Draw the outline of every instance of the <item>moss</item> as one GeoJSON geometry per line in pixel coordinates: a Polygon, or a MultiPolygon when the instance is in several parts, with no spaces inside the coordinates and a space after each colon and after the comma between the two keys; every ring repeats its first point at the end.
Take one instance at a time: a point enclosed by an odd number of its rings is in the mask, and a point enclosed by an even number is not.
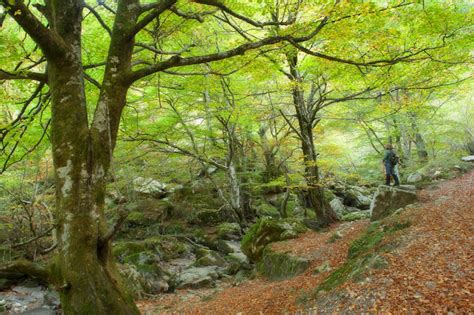
{"type": "Polygon", "coordinates": [[[335,198],[336,198],[336,196],[333,191],[332,191],[329,189],[324,189],[324,194],[325,200],[329,202],[335,198]]]}
{"type": "Polygon", "coordinates": [[[217,252],[209,250],[207,250],[203,253],[199,253],[200,257],[195,261],[194,266],[199,266],[197,267],[204,266],[218,266],[223,267],[226,263],[226,262],[217,252]]]}
{"type": "Polygon", "coordinates": [[[196,213],[196,216],[194,220],[198,223],[205,224],[213,224],[218,223],[223,221],[223,217],[222,219],[219,211],[206,209],[207,210],[202,210],[196,213]]]}
{"type": "Polygon", "coordinates": [[[256,212],[259,217],[264,217],[264,216],[276,218],[280,218],[281,216],[280,212],[279,211],[276,207],[265,202],[263,202],[256,206],[256,212]]]}
{"type": "Polygon", "coordinates": [[[222,239],[226,239],[231,237],[234,236],[240,236],[240,226],[236,223],[223,223],[217,226],[217,237],[222,239]]]}
{"type": "Polygon", "coordinates": [[[348,255],[348,259],[354,258],[368,251],[372,248],[377,245],[381,242],[384,235],[384,231],[380,229],[379,224],[371,224],[367,230],[362,237],[352,242],[349,248],[348,255]]]}
{"type": "Polygon", "coordinates": [[[126,262],[134,258],[126,258],[144,252],[154,253],[152,255],[157,255],[164,260],[168,260],[180,257],[190,250],[188,245],[171,236],[156,236],[140,241],[124,241],[115,243],[113,249],[114,256],[117,257],[120,262],[126,262]]]}
{"type": "Polygon", "coordinates": [[[270,247],[266,247],[263,253],[261,261],[257,265],[257,270],[266,277],[271,280],[281,280],[290,278],[302,273],[309,267],[310,261],[302,258],[290,255],[290,254],[278,252],[273,251],[270,247]]]}
{"type": "Polygon", "coordinates": [[[336,232],[332,235],[331,236],[328,240],[327,243],[331,244],[336,242],[338,240],[342,238],[342,234],[338,231],[339,232],[336,232]]]}
{"type": "Polygon", "coordinates": [[[385,221],[383,225],[380,223],[372,223],[361,237],[351,243],[348,252],[348,259],[341,267],[336,270],[323,282],[317,287],[316,292],[323,291],[329,291],[337,287],[343,283],[351,279],[356,281],[361,280],[368,269],[380,269],[388,267],[388,263],[379,253],[388,251],[393,249],[397,244],[393,242],[382,241],[389,235],[406,228],[411,225],[411,221],[385,221]]]}
{"type": "Polygon", "coordinates": [[[370,215],[369,211],[356,211],[358,212],[354,212],[348,213],[342,216],[341,220],[346,221],[354,221],[369,218],[370,216],[370,215]]]}
{"type": "Polygon", "coordinates": [[[274,219],[267,217],[260,218],[254,225],[253,224],[243,237],[241,244],[242,251],[253,261],[258,261],[263,253],[265,246],[273,242],[294,238],[300,233],[304,232],[308,229],[299,221],[294,219],[274,219]]]}
{"type": "Polygon", "coordinates": [[[132,211],[134,212],[130,212],[127,218],[127,221],[135,225],[141,225],[145,223],[147,221],[144,214],[142,212],[136,211],[132,211]]]}
{"type": "Polygon", "coordinates": [[[384,226],[383,227],[384,232],[393,233],[400,230],[407,228],[411,226],[412,222],[408,220],[404,221],[399,221],[393,222],[384,226]]]}

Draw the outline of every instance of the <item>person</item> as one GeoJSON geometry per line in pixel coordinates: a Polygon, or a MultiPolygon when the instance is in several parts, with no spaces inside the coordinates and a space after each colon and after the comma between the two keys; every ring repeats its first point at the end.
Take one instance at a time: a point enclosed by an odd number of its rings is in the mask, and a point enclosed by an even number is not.
{"type": "Polygon", "coordinates": [[[399,179],[395,170],[395,168],[397,164],[397,160],[398,160],[391,144],[386,144],[383,158],[382,162],[384,166],[386,183],[387,186],[390,186],[391,178],[392,176],[394,180],[394,186],[400,186],[399,179]]]}

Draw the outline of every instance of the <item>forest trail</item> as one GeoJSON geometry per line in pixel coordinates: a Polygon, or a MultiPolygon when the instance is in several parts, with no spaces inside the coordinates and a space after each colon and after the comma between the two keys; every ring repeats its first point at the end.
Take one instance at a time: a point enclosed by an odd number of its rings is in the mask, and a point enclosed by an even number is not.
{"type": "Polygon", "coordinates": [[[214,290],[184,291],[159,296],[156,300],[139,302],[143,314],[292,314],[300,310],[314,310],[323,314],[345,311],[360,311],[401,312],[412,311],[416,313],[429,311],[463,313],[474,311],[474,226],[474,172],[472,171],[458,178],[433,185],[419,192],[420,203],[402,212],[400,216],[411,221],[412,225],[392,236],[396,246],[395,250],[382,254],[389,265],[385,268],[370,270],[363,280],[358,282],[348,281],[332,292],[311,296],[311,292],[333,271],[346,261],[349,244],[361,234],[370,223],[366,220],[334,225],[327,233],[308,232],[295,239],[275,244],[274,249],[288,251],[312,259],[311,267],[303,274],[288,280],[271,282],[260,278],[244,282],[236,286],[229,286],[219,291],[214,290]],[[314,270],[325,263],[329,263],[330,270],[314,274],[314,270]],[[336,231],[340,231],[343,238],[330,242],[336,231]],[[309,297],[303,305],[304,296],[309,297]]]}

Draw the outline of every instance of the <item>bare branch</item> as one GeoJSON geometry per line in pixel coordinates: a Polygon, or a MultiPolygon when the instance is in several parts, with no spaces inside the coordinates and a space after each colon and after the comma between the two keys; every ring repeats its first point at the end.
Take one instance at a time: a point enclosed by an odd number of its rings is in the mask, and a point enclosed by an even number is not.
{"type": "Polygon", "coordinates": [[[195,0],[194,2],[211,6],[217,7],[222,11],[236,18],[256,27],[262,28],[266,26],[270,26],[281,25],[281,26],[293,24],[296,20],[296,16],[290,16],[289,20],[283,21],[269,21],[263,22],[255,21],[251,19],[232,10],[228,7],[218,0],[195,0]]]}
{"type": "Polygon", "coordinates": [[[41,73],[29,71],[24,71],[22,70],[13,72],[9,72],[5,70],[1,69],[0,70],[0,80],[32,80],[44,83],[47,83],[47,74],[45,73],[41,73]]]}
{"type": "Polygon", "coordinates": [[[177,1],[178,0],[164,0],[157,3],[153,7],[152,12],[149,13],[139,21],[136,24],[129,35],[132,37],[142,30],[144,28],[156,18],[159,16],[164,12],[172,7],[177,1]]]}
{"type": "Polygon", "coordinates": [[[84,7],[88,9],[95,17],[100,24],[107,32],[110,36],[112,33],[112,31],[111,30],[105,22],[100,15],[94,8],[87,4],[85,4],[84,7]]]}

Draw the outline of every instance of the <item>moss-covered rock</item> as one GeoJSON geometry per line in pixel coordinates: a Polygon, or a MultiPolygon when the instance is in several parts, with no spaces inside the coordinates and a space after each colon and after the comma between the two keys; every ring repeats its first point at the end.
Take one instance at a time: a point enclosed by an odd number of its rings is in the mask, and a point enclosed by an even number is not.
{"type": "Polygon", "coordinates": [[[265,202],[261,202],[261,203],[255,206],[256,213],[258,217],[266,217],[279,218],[282,216],[281,215],[278,209],[274,206],[270,204],[265,202]]]}
{"type": "Polygon", "coordinates": [[[222,218],[221,212],[217,210],[205,209],[197,212],[192,220],[194,223],[205,224],[216,224],[224,221],[225,219],[226,218],[222,218]]]}
{"type": "Polygon", "coordinates": [[[390,215],[397,210],[404,207],[417,201],[416,191],[414,186],[404,185],[398,187],[382,186],[384,185],[378,187],[378,189],[375,195],[370,208],[371,220],[379,220],[386,217],[390,215]]]}
{"type": "Polygon", "coordinates": [[[149,252],[159,257],[160,260],[166,261],[184,256],[191,251],[191,247],[187,244],[180,241],[175,237],[171,236],[155,236],[145,240],[135,241],[122,241],[114,243],[113,253],[118,260],[123,263],[127,262],[141,252],[149,252]]]}
{"type": "Polygon", "coordinates": [[[266,277],[271,280],[281,280],[290,278],[302,273],[309,267],[310,261],[306,259],[285,253],[274,251],[271,248],[271,246],[268,246],[264,249],[261,260],[257,263],[257,269],[260,273],[266,277]]]}
{"type": "Polygon", "coordinates": [[[366,211],[361,211],[351,212],[346,214],[342,216],[341,220],[346,221],[353,221],[370,218],[370,211],[368,210],[366,211]]]}
{"type": "Polygon", "coordinates": [[[202,249],[198,251],[198,259],[195,261],[194,266],[200,267],[207,266],[216,266],[223,267],[226,265],[226,261],[220,256],[220,254],[214,251],[205,249],[202,249]]]}
{"type": "Polygon", "coordinates": [[[224,254],[227,254],[232,253],[236,251],[231,242],[229,241],[220,240],[216,240],[213,245],[214,245],[216,250],[224,254]]]}
{"type": "Polygon", "coordinates": [[[241,235],[241,229],[238,223],[230,223],[226,222],[226,223],[219,224],[217,227],[217,237],[220,239],[231,240],[235,240],[240,239],[241,235]]]}
{"type": "Polygon", "coordinates": [[[226,269],[228,274],[235,274],[239,272],[239,271],[243,269],[248,270],[252,269],[251,265],[249,263],[248,259],[244,254],[240,252],[235,252],[237,253],[231,253],[228,255],[224,257],[228,265],[227,264],[227,269],[226,269]]]}
{"type": "Polygon", "coordinates": [[[180,274],[176,280],[176,288],[191,288],[195,289],[204,287],[209,286],[215,286],[215,280],[220,277],[217,267],[213,266],[207,266],[205,267],[195,267],[187,269],[180,274]]]}
{"type": "Polygon", "coordinates": [[[274,219],[267,217],[262,217],[255,224],[251,226],[244,236],[241,242],[241,247],[243,252],[251,261],[256,262],[260,259],[264,249],[267,245],[273,242],[294,238],[300,233],[307,231],[307,229],[300,221],[291,218],[285,219],[274,219]]]}

